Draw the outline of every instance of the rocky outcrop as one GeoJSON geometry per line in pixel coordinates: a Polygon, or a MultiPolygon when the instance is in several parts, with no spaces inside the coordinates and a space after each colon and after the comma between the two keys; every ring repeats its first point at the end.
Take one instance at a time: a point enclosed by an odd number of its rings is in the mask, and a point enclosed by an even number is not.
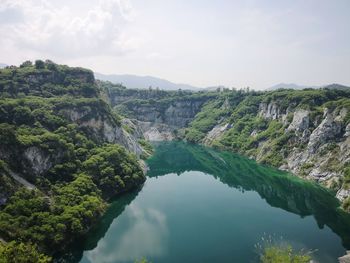
{"type": "Polygon", "coordinates": [[[173,101],[167,105],[148,104],[131,106],[131,110],[138,121],[155,123],[159,124],[159,123],[167,125],[173,129],[177,129],[186,127],[193,119],[200,110],[202,105],[204,104],[205,100],[181,100],[177,101],[173,101]]]}
{"type": "Polygon", "coordinates": [[[350,189],[340,189],[337,193],[336,195],[337,197],[340,201],[344,201],[346,198],[350,196],[350,189]]]}
{"type": "Polygon", "coordinates": [[[350,251],[347,251],[347,254],[343,256],[338,258],[339,262],[340,263],[350,263],[350,251]]]}
{"type": "Polygon", "coordinates": [[[232,125],[230,124],[223,124],[221,125],[217,125],[210,131],[208,133],[204,139],[203,138],[203,143],[207,145],[209,145],[215,140],[221,136],[224,132],[232,127],[232,125]]]}
{"type": "Polygon", "coordinates": [[[25,187],[30,190],[36,189],[36,186],[30,183],[22,177],[15,173],[11,171],[9,173],[13,179],[17,181],[17,182],[25,187]]]}
{"type": "MultiPolygon", "coordinates": [[[[180,97],[180,98],[171,99],[159,102],[155,101],[149,102],[143,102],[135,103],[135,101],[126,101],[123,105],[134,119],[138,123],[134,123],[141,129],[144,138],[151,141],[172,140],[176,137],[178,130],[185,128],[194,118],[208,98],[205,97],[201,98],[184,98],[180,97]]],[[[109,99],[113,106],[120,106],[113,103],[124,100],[124,97],[120,98],[114,94],[114,96],[109,99]]]]}
{"type": "Polygon", "coordinates": [[[175,137],[173,131],[169,126],[165,124],[159,123],[145,122],[137,121],[138,125],[142,131],[143,135],[144,138],[149,141],[170,141],[174,139],[175,137]]]}
{"type": "Polygon", "coordinates": [[[171,127],[179,128],[183,128],[187,126],[189,122],[193,120],[194,116],[199,112],[201,107],[204,102],[203,100],[185,100],[183,101],[176,101],[169,106],[164,112],[164,116],[163,120],[165,124],[169,125],[171,127]]]}
{"type": "Polygon", "coordinates": [[[310,120],[309,116],[309,112],[308,110],[298,109],[294,112],[293,117],[293,119],[289,126],[288,125],[287,131],[290,131],[303,132],[307,129],[309,128],[309,124],[310,120]]]}
{"type": "Polygon", "coordinates": [[[266,119],[270,119],[275,120],[281,117],[281,111],[277,103],[271,102],[273,103],[261,103],[259,106],[259,113],[258,115],[266,119]]]}
{"type": "Polygon", "coordinates": [[[30,165],[31,172],[35,175],[39,175],[42,174],[47,171],[51,168],[53,164],[51,160],[49,155],[43,152],[40,148],[36,147],[28,147],[24,152],[24,156],[26,160],[30,165]]]}
{"type": "MultiPolygon", "coordinates": [[[[98,139],[103,140],[110,143],[117,143],[123,145],[124,147],[138,156],[142,154],[143,150],[141,146],[137,142],[138,137],[130,134],[114,121],[107,116],[96,113],[94,117],[87,119],[86,117],[91,112],[87,111],[73,110],[75,109],[65,111],[65,115],[72,121],[82,127],[85,127],[91,130],[93,135],[98,139]]],[[[133,124],[124,119],[124,125],[133,124]]]]}
{"type": "Polygon", "coordinates": [[[332,112],[331,113],[329,109],[325,109],[324,113],[323,120],[318,127],[314,130],[310,136],[310,139],[307,147],[310,153],[315,153],[318,148],[325,143],[331,140],[333,140],[339,137],[340,137],[341,130],[342,126],[342,117],[343,115],[334,116],[332,112]]]}

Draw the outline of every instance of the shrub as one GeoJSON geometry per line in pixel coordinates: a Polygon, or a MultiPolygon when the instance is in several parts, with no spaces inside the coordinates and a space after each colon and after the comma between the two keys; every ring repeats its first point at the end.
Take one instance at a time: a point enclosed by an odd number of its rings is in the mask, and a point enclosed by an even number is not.
{"type": "Polygon", "coordinates": [[[260,257],[261,262],[264,263],[309,263],[311,259],[310,255],[306,253],[298,252],[293,251],[292,246],[282,247],[275,246],[265,247],[263,254],[260,257]]]}
{"type": "Polygon", "coordinates": [[[37,246],[30,243],[26,244],[21,242],[15,242],[13,241],[7,244],[2,244],[0,241],[0,263],[46,263],[51,262],[51,258],[39,252],[37,246]]]}
{"type": "Polygon", "coordinates": [[[36,60],[35,63],[35,68],[38,69],[44,69],[45,68],[45,64],[44,61],[40,60],[36,60]]]}

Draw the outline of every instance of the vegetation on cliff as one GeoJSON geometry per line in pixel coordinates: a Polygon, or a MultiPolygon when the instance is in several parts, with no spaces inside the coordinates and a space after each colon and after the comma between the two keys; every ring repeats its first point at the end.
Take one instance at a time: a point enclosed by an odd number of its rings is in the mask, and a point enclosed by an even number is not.
{"type": "Polygon", "coordinates": [[[35,64],[26,61],[19,67],[10,67],[0,70],[0,187],[1,191],[0,198],[0,237],[10,242],[0,246],[0,258],[8,262],[26,262],[31,258],[37,262],[46,262],[51,260],[42,254],[50,254],[64,249],[76,238],[82,235],[92,226],[105,210],[108,199],[115,195],[136,187],[144,182],[145,178],[136,157],[121,146],[108,141],[100,123],[108,125],[108,129],[121,129],[120,118],[101,97],[100,90],[95,83],[93,73],[89,70],[58,65],[50,61],[36,61],[35,64]],[[5,260],[11,256],[13,260],[5,260]]]}
{"type": "Polygon", "coordinates": [[[171,127],[175,137],[196,143],[200,143],[240,153],[256,159],[262,163],[289,170],[298,175],[322,182],[326,186],[338,191],[337,195],[344,203],[344,208],[349,210],[350,199],[344,200],[350,195],[349,186],[350,177],[348,172],[350,155],[348,138],[350,134],[350,90],[325,88],[319,89],[260,91],[238,90],[223,90],[211,92],[167,92],[159,90],[128,90],[121,86],[117,87],[107,83],[103,85],[108,92],[111,103],[119,113],[143,121],[166,124],[171,127]],[[184,100],[188,104],[181,104],[184,100]],[[196,105],[195,111],[192,105],[196,105]]]}

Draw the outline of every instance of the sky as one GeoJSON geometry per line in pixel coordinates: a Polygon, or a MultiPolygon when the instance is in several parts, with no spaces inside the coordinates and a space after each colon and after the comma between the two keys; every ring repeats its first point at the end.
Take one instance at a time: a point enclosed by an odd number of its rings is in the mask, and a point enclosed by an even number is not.
{"type": "Polygon", "coordinates": [[[175,0],[7,0],[0,0],[0,63],[17,65],[26,60],[51,59],[57,63],[85,67],[104,74],[125,74],[148,75],[162,78],[178,83],[184,83],[202,87],[221,85],[239,88],[248,86],[255,89],[267,88],[278,83],[296,83],[304,85],[322,85],[332,83],[350,84],[350,0],[175,0]]]}

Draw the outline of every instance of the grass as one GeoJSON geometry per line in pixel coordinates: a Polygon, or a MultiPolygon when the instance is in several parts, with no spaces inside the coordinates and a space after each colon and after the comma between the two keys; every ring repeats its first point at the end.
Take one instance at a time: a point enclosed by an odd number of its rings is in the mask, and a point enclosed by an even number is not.
{"type": "Polygon", "coordinates": [[[259,259],[261,263],[309,263],[312,259],[311,255],[313,251],[302,250],[296,251],[291,245],[284,241],[282,237],[278,238],[274,236],[268,235],[270,236],[262,236],[261,241],[254,246],[257,250],[259,255],[259,259]]]}

